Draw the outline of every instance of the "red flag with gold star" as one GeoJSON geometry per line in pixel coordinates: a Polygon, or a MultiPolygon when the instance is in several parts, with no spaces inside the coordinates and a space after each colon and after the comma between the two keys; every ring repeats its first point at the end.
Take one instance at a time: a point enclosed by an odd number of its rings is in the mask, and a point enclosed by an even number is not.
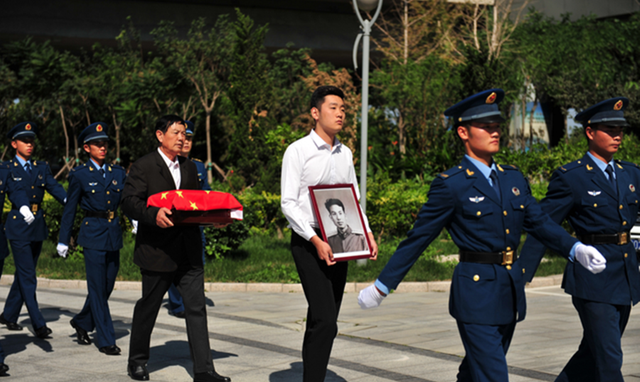
{"type": "Polygon", "coordinates": [[[236,220],[242,220],[243,216],[243,207],[234,196],[228,193],[212,191],[198,190],[173,190],[155,194],[148,198],[147,206],[160,207],[165,207],[173,211],[170,219],[177,225],[208,225],[216,223],[230,223],[236,220]]]}

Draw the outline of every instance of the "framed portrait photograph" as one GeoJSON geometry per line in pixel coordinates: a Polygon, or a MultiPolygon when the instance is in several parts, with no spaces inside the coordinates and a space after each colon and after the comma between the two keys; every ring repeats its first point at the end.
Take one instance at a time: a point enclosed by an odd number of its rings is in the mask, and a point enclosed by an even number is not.
{"type": "Polygon", "coordinates": [[[364,221],[354,188],[352,184],[338,184],[334,185],[321,185],[309,187],[314,212],[318,220],[324,241],[330,245],[335,261],[344,261],[371,257],[371,249],[364,221]]]}

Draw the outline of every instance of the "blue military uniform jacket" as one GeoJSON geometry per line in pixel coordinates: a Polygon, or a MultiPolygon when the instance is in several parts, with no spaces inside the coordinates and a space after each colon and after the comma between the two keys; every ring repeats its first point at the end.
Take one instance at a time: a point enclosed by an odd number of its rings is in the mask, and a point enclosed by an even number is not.
{"type": "Polygon", "coordinates": [[[30,176],[15,158],[8,162],[12,178],[25,191],[29,204],[36,204],[38,209],[34,214],[35,220],[29,225],[25,222],[23,217],[18,210],[19,206],[15,205],[8,215],[5,227],[6,237],[10,240],[35,241],[44,241],[48,236],[48,231],[44,217],[44,213],[40,207],[44,196],[45,190],[63,205],[66,197],[66,193],[63,187],[55,180],[47,163],[42,161],[38,161],[32,160],[32,168],[30,176]]]}
{"type": "Polygon", "coordinates": [[[194,162],[196,166],[198,174],[198,178],[201,190],[211,190],[211,188],[208,182],[208,177],[206,169],[204,163],[198,159],[194,158],[191,158],[192,162],[194,162]]]}
{"type": "MultiPolygon", "coordinates": [[[[17,182],[14,182],[11,176],[10,167],[9,163],[4,163],[0,164],[0,205],[4,205],[6,195],[9,194],[10,202],[19,208],[23,206],[29,206],[27,195],[19,186],[17,182]]],[[[4,260],[9,255],[9,251],[6,238],[4,225],[0,220],[0,261],[4,260]]]]}
{"type": "MultiPolygon", "coordinates": [[[[640,185],[640,170],[636,164],[616,160],[615,168],[617,192],[613,190],[604,174],[587,154],[582,159],[562,166],[554,172],[549,185],[547,194],[540,204],[555,222],[561,222],[566,218],[578,236],[590,234],[611,234],[629,231],[636,221],[640,196],[637,189],[640,185]]],[[[594,275],[576,261],[567,263],[562,286],[568,294],[584,299],[612,304],[627,305],[640,301],[640,274],[633,244],[629,243],[625,245],[609,244],[595,246],[607,260],[606,268],[603,272],[594,275]]],[[[533,238],[528,238],[522,251],[521,266],[527,270],[526,281],[530,281],[545,251],[544,245],[533,238]]],[[[561,255],[568,257],[568,251],[561,251],[561,255]]]]}
{"type": "MultiPolygon", "coordinates": [[[[551,247],[568,252],[576,241],[544,214],[531,194],[528,184],[521,173],[511,166],[497,166],[501,199],[476,167],[465,156],[460,165],[441,174],[432,182],[427,203],[423,206],[413,227],[377,279],[391,289],[395,289],[411,267],[427,247],[440,233],[445,226],[461,251],[481,252],[493,252],[517,250],[522,229],[542,239],[551,247]]],[[[511,266],[462,262],[456,266],[452,279],[449,308],[451,316],[464,323],[490,325],[504,325],[524,319],[526,308],[522,272],[517,263],[511,266]]]]}
{"type": "MultiPolygon", "coordinates": [[[[90,161],[71,170],[69,177],[68,195],[61,222],[59,241],[68,246],[78,205],[85,211],[102,212],[117,211],[126,178],[125,170],[119,166],[107,164],[104,179],[93,163],[90,161]]],[[[82,221],[78,237],[78,244],[87,248],[108,251],[115,251],[122,248],[122,234],[119,222],[119,217],[115,216],[112,220],[99,217],[85,217],[82,221]]]]}

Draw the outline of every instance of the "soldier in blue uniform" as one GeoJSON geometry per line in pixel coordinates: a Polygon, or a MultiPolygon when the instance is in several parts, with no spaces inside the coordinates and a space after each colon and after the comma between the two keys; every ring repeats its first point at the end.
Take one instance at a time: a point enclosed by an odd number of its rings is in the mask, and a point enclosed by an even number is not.
{"type": "Polygon", "coordinates": [[[89,155],[91,159],[86,163],[71,170],[69,177],[68,197],[61,221],[58,249],[59,256],[66,257],[77,208],[79,204],[84,215],[76,243],[83,247],[87,279],[88,295],[82,310],[69,322],[76,331],[78,344],[88,346],[91,342],[87,332],[96,329],[96,342],[100,351],[108,355],[119,355],[121,350],[115,343],[115,334],[108,303],[108,299],[113,289],[119,268],[119,251],[122,247],[122,234],[119,222],[119,218],[116,214],[125,180],[126,174],[122,167],[105,163],[108,147],[108,125],[102,122],[97,122],[85,128],[78,137],[78,142],[89,155]]]}
{"type": "MultiPolygon", "coordinates": [[[[623,97],[616,97],[599,103],[578,114],[574,119],[583,124],[588,142],[588,151],[581,159],[562,166],[553,173],[546,196],[541,202],[541,207],[556,222],[568,221],[581,241],[595,246],[606,258],[606,269],[601,273],[595,275],[576,265],[575,258],[565,251],[557,252],[568,258],[562,286],[570,296],[583,325],[583,337],[578,349],[555,381],[623,381],[621,370],[622,360],[621,337],[628,321],[631,309],[640,299],[640,275],[633,245],[629,239],[629,231],[636,221],[640,196],[636,188],[640,186],[640,170],[636,164],[612,159],[622,142],[623,128],[629,125],[623,114],[629,100],[623,97]]],[[[523,248],[521,266],[526,269],[525,280],[530,281],[545,251],[545,245],[532,238],[528,238],[523,248]]]]}
{"type": "Polygon", "coordinates": [[[40,207],[46,189],[59,203],[64,204],[66,196],[65,190],[54,178],[47,163],[31,159],[35,145],[36,125],[29,122],[24,122],[15,126],[9,131],[8,136],[11,140],[11,145],[16,151],[16,156],[9,163],[12,178],[24,191],[17,192],[25,192],[35,219],[30,225],[24,218],[24,208],[19,209],[14,204],[8,215],[5,227],[6,238],[10,241],[16,269],[14,281],[6,300],[3,312],[0,316],[0,323],[6,325],[9,330],[23,330],[17,322],[23,302],[26,306],[35,335],[40,338],[46,338],[53,332],[48,327],[39,309],[36,297],[37,280],[36,275],[36,266],[42,247],[42,242],[48,237],[48,229],[45,222],[44,213],[40,207]]]}
{"type": "MultiPolygon", "coordinates": [[[[179,318],[185,318],[184,306],[182,297],[174,284],[172,284],[168,290],[169,302],[169,313],[179,318]]],[[[202,190],[212,190],[208,182],[206,169],[203,162],[195,158],[190,158],[196,165],[199,183],[202,190]]],[[[186,121],[186,135],[181,155],[188,158],[192,148],[194,131],[194,124],[190,121],[186,121]]],[[[200,227],[203,244],[203,250],[202,254],[203,258],[203,264],[205,261],[205,250],[206,244],[203,227],[200,227]]]]}
{"type": "Polygon", "coordinates": [[[450,294],[449,311],[456,321],[466,354],[459,368],[457,381],[508,381],[506,355],[517,321],[524,319],[526,306],[522,271],[516,261],[521,231],[525,230],[556,250],[568,252],[574,250],[588,258],[600,255],[595,248],[583,245],[566,233],[542,211],[532,196],[527,181],[514,166],[496,164],[492,157],[499,149],[501,132],[499,124],[504,121],[497,106],[504,96],[502,89],[491,89],[471,96],[446,110],[445,115],[453,119],[458,134],[465,147],[466,154],[460,165],[446,171],[433,180],[428,196],[428,201],[422,208],[412,230],[398,248],[373,285],[362,290],[358,299],[362,308],[377,307],[386,295],[399,284],[411,267],[433,240],[446,228],[460,250],[460,261],[453,274],[450,294]]]}
{"type": "MultiPolygon", "coordinates": [[[[19,184],[15,182],[11,176],[10,166],[7,162],[0,165],[0,205],[4,205],[6,195],[10,194],[10,199],[13,205],[20,206],[25,215],[25,220],[28,224],[34,221],[34,217],[30,209],[28,198],[24,190],[17,188],[19,184]]],[[[0,277],[3,273],[4,261],[9,255],[9,250],[4,230],[4,225],[0,220],[0,277]]],[[[4,376],[10,368],[4,363],[5,357],[5,352],[0,344],[0,376],[4,376]]]]}

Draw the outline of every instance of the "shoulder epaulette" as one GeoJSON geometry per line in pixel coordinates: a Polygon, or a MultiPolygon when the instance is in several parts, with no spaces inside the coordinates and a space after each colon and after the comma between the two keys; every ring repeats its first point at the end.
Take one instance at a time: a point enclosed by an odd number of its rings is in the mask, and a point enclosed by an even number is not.
{"type": "Polygon", "coordinates": [[[463,166],[456,166],[454,167],[449,169],[437,175],[444,179],[454,175],[463,171],[463,166]]]}
{"type": "Polygon", "coordinates": [[[201,162],[203,161],[197,158],[189,158],[193,161],[201,162]]]}
{"type": "Polygon", "coordinates": [[[582,159],[560,166],[558,169],[563,172],[566,172],[574,169],[579,168],[584,166],[584,162],[582,159]]]}

